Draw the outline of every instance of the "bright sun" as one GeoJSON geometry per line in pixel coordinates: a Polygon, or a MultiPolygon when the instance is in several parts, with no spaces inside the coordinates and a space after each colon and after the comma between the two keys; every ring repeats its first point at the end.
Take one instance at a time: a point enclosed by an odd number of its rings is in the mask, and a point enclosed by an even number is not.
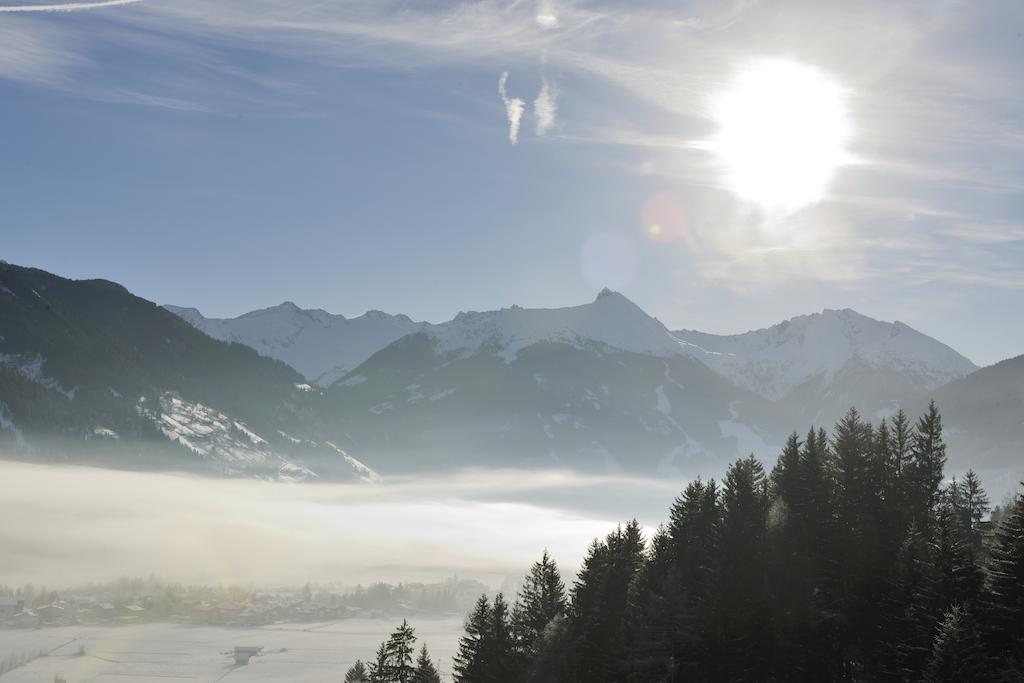
{"type": "Polygon", "coordinates": [[[749,64],[739,72],[726,89],[711,99],[711,114],[719,130],[708,146],[720,159],[726,184],[740,196],[771,210],[791,211],[821,200],[836,169],[850,160],[846,149],[851,133],[844,88],[819,69],[785,59],[764,59],[749,64]]]}

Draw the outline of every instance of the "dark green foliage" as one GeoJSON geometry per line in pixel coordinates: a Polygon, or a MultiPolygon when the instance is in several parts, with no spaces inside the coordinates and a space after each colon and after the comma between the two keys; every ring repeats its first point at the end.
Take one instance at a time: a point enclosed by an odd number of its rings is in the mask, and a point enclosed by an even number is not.
{"type": "Polygon", "coordinates": [[[379,647],[376,654],[375,661],[370,667],[370,675],[369,679],[371,683],[414,683],[416,670],[413,665],[413,657],[416,639],[414,630],[405,620],[379,647]]]}
{"type": "Polygon", "coordinates": [[[466,633],[460,640],[459,649],[454,661],[455,680],[466,683],[510,683],[521,679],[522,673],[521,657],[515,645],[508,605],[500,592],[491,603],[485,595],[481,596],[466,622],[466,633]]]}
{"type": "Polygon", "coordinates": [[[1008,660],[1019,666],[1024,660],[1024,496],[1019,496],[997,527],[992,543],[987,569],[989,589],[983,606],[985,622],[983,626],[993,655],[1002,660],[1008,660]]]}
{"type": "Polygon", "coordinates": [[[1002,510],[995,534],[986,534],[989,500],[973,471],[943,486],[944,447],[939,413],[932,404],[913,430],[902,412],[874,427],[852,409],[836,426],[831,439],[822,429],[811,429],[803,441],[791,435],[769,477],[753,456],[732,463],[721,483],[691,480],[672,505],[668,526],[660,527],[646,544],[636,520],[591,543],[565,605],[561,577],[547,553],[533,566],[518,599],[510,632],[507,606],[500,595],[492,602],[483,596],[468,619],[455,664],[456,680],[464,682],[637,683],[668,681],[1024,681],[1024,496],[1002,510]]]}
{"type": "Polygon", "coordinates": [[[518,647],[525,653],[535,654],[536,646],[547,626],[553,619],[564,614],[567,606],[565,586],[555,562],[545,549],[541,560],[533,565],[518,596],[513,613],[513,627],[518,647]]]}
{"type": "Polygon", "coordinates": [[[357,660],[353,666],[349,669],[344,678],[344,683],[370,683],[370,675],[366,667],[361,660],[357,660]]]}
{"type": "Polygon", "coordinates": [[[905,471],[906,492],[911,520],[923,530],[930,530],[939,496],[944,467],[946,462],[945,445],[942,435],[941,417],[934,402],[931,402],[926,413],[918,421],[911,445],[910,458],[905,471]]]}
{"type": "Polygon", "coordinates": [[[412,679],[413,683],[441,683],[441,677],[429,654],[427,647],[423,645],[416,660],[416,664],[412,679]]]}
{"type": "Polygon", "coordinates": [[[378,648],[375,655],[375,661],[369,665],[369,677],[370,683],[389,683],[389,661],[386,642],[382,642],[378,648]]]}
{"type": "Polygon", "coordinates": [[[456,681],[468,681],[483,680],[487,674],[487,652],[489,636],[493,621],[493,611],[486,595],[481,595],[474,609],[468,617],[465,627],[465,635],[460,639],[458,652],[454,661],[454,668],[456,681]]]}
{"type": "Polygon", "coordinates": [[[970,611],[956,605],[946,612],[936,634],[932,652],[925,678],[930,683],[984,683],[993,680],[995,673],[988,662],[978,627],[970,611]]]}
{"type": "Polygon", "coordinates": [[[626,668],[625,638],[626,616],[631,585],[644,560],[644,542],[639,523],[634,520],[608,535],[604,541],[594,541],[573,587],[571,609],[577,674],[580,679],[594,682],[619,680],[624,674],[626,668]]]}

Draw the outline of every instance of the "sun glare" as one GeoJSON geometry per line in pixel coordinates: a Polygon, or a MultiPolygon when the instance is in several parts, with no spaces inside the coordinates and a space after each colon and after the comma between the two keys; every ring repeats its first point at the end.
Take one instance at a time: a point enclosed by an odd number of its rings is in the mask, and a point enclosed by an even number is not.
{"type": "Polygon", "coordinates": [[[767,209],[791,211],[822,200],[835,170],[850,159],[846,147],[851,136],[845,89],[826,73],[814,67],[783,59],[767,59],[754,62],[741,69],[726,89],[711,98],[711,114],[718,130],[709,146],[721,164],[725,183],[738,195],[767,209]]]}

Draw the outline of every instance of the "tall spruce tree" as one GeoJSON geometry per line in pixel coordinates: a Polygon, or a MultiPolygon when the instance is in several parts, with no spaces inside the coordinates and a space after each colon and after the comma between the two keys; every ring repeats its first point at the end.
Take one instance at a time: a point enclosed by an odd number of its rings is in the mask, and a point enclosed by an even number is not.
{"type": "Polygon", "coordinates": [[[405,619],[402,623],[388,638],[385,648],[387,654],[389,683],[411,683],[414,675],[413,659],[416,639],[414,630],[405,619]]]}
{"type": "Polygon", "coordinates": [[[679,585],[671,537],[665,527],[659,527],[651,539],[649,551],[630,588],[626,627],[629,673],[630,680],[669,680],[675,670],[676,642],[684,637],[683,633],[688,627],[683,606],[685,586],[679,585]]]}
{"type": "Polygon", "coordinates": [[[1018,495],[1013,505],[1007,512],[999,524],[994,535],[987,567],[989,590],[984,606],[985,636],[993,655],[1002,662],[1002,667],[1024,672],[1024,495],[1018,495]]]}
{"type": "Polygon", "coordinates": [[[885,600],[882,604],[883,619],[879,637],[882,645],[880,672],[887,680],[900,681],[920,679],[930,657],[935,627],[941,615],[942,601],[937,590],[940,578],[934,564],[931,544],[923,532],[912,523],[898,552],[891,574],[885,600]]]}
{"type": "Polygon", "coordinates": [[[565,613],[567,603],[566,590],[556,563],[545,549],[540,561],[534,563],[525,579],[513,611],[513,621],[514,631],[518,645],[526,656],[533,656],[536,651],[536,645],[548,624],[555,618],[565,613]]]}
{"type": "Polygon", "coordinates": [[[417,657],[413,677],[412,679],[413,683],[441,683],[441,678],[439,672],[430,656],[426,645],[424,644],[421,648],[417,657]]]}
{"type": "Polygon", "coordinates": [[[512,623],[511,610],[502,593],[498,593],[493,602],[491,631],[487,653],[488,666],[491,673],[491,681],[512,683],[520,678],[523,668],[523,659],[516,646],[512,623]]]}
{"type": "Polygon", "coordinates": [[[455,681],[463,683],[478,683],[492,680],[490,668],[491,664],[488,660],[491,633],[493,626],[493,609],[486,595],[482,595],[467,619],[464,635],[460,638],[458,651],[454,659],[453,668],[455,681]]]}
{"type": "Polygon", "coordinates": [[[955,604],[945,615],[939,625],[934,641],[931,657],[924,678],[927,683],[987,683],[994,680],[995,672],[986,657],[979,630],[971,611],[955,604]]]}
{"type": "Polygon", "coordinates": [[[718,572],[715,602],[714,632],[721,634],[721,639],[712,645],[714,652],[708,654],[718,660],[716,676],[731,680],[751,680],[771,666],[771,617],[765,588],[767,584],[765,540],[768,505],[768,484],[762,464],[751,456],[731,464],[723,480],[722,497],[722,517],[719,546],[721,561],[718,572]]]}
{"type": "Polygon", "coordinates": [[[392,681],[386,642],[382,642],[378,648],[375,655],[375,660],[369,666],[369,677],[370,683],[392,683],[392,681]]]}
{"type": "Polygon", "coordinates": [[[344,683],[370,683],[370,675],[366,667],[361,660],[357,660],[347,672],[344,678],[344,683]]]}
{"type": "Polygon", "coordinates": [[[720,491],[714,480],[703,482],[698,478],[687,485],[670,510],[670,524],[668,529],[673,565],[666,594],[674,597],[678,604],[676,608],[679,621],[673,641],[671,657],[672,675],[680,680],[705,679],[711,675],[714,662],[707,654],[719,640],[714,621],[717,580],[722,559],[719,548],[722,514],[720,491]]]}
{"type": "Polygon", "coordinates": [[[911,444],[909,461],[905,472],[906,490],[910,519],[926,533],[930,533],[934,521],[946,459],[946,449],[942,434],[942,421],[934,401],[931,401],[926,412],[918,420],[911,444]]]}
{"type": "Polygon", "coordinates": [[[625,623],[630,587],[642,563],[645,545],[639,523],[634,520],[608,535],[604,542],[594,542],[573,587],[571,611],[576,635],[575,658],[578,679],[596,682],[621,680],[627,666],[626,657],[625,623]]]}

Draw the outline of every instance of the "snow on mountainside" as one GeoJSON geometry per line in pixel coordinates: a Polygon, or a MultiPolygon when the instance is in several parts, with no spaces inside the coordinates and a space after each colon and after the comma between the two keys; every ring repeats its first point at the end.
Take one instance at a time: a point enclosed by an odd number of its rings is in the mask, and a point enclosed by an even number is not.
{"type": "Polygon", "coordinates": [[[525,309],[518,306],[487,312],[462,312],[451,321],[439,324],[416,322],[403,315],[394,315],[373,311],[352,319],[318,310],[304,310],[289,302],[229,319],[206,318],[196,308],[164,307],[215,339],[241,343],[256,349],[260,354],[281,360],[321,386],[329,386],[377,352],[406,335],[423,331],[437,341],[439,352],[476,352],[485,347],[497,352],[507,361],[512,360],[519,351],[540,341],[558,342],[578,346],[595,343],[622,350],[665,357],[685,353],[685,349],[664,326],[621,294],[605,289],[590,304],[558,309],[525,309]]]}
{"type": "Polygon", "coordinates": [[[855,366],[904,374],[923,390],[930,391],[946,383],[965,376],[977,369],[973,363],[949,347],[899,322],[889,323],[869,318],[850,309],[836,310],[827,309],[821,313],[800,316],[768,328],[735,335],[714,335],[691,330],[679,330],[673,334],[692,348],[696,358],[737,385],[772,400],[779,400],[813,379],[825,387],[847,370],[855,366]]]}
{"type": "Polygon", "coordinates": [[[428,326],[387,346],[322,393],[320,420],[332,440],[362,453],[385,473],[455,466],[572,467],[585,471],[658,473],[673,476],[694,475],[709,461],[726,462],[754,451],[769,458],[785,438],[774,404],[736,386],[702,364],[661,323],[621,295],[604,289],[592,303],[561,309],[524,309],[517,306],[484,313],[462,313],[450,322],[428,326]]]}
{"type": "Polygon", "coordinates": [[[319,309],[303,310],[290,301],[277,306],[250,312],[232,319],[205,318],[196,308],[163,306],[211,337],[224,341],[241,343],[253,348],[262,355],[283,361],[312,381],[327,386],[367,359],[374,353],[394,341],[423,327],[424,323],[415,322],[403,315],[391,315],[378,311],[369,311],[361,316],[349,319],[319,309]]]}
{"type": "Polygon", "coordinates": [[[287,481],[298,481],[317,476],[311,470],[277,455],[267,441],[254,432],[245,424],[202,404],[188,402],[172,392],[166,392],[159,399],[159,405],[151,407],[144,397],[139,399],[136,409],[140,415],[151,420],[168,440],[179,444],[195,455],[209,462],[224,474],[233,476],[260,475],[287,481]]]}
{"type": "Polygon", "coordinates": [[[621,350],[663,357],[685,353],[684,348],[661,323],[624,296],[605,288],[592,303],[572,307],[553,309],[527,309],[517,306],[494,311],[461,313],[450,322],[425,328],[426,333],[436,340],[438,352],[476,352],[487,349],[493,350],[507,362],[513,360],[520,351],[539,342],[557,342],[580,348],[596,343],[621,350]]]}

